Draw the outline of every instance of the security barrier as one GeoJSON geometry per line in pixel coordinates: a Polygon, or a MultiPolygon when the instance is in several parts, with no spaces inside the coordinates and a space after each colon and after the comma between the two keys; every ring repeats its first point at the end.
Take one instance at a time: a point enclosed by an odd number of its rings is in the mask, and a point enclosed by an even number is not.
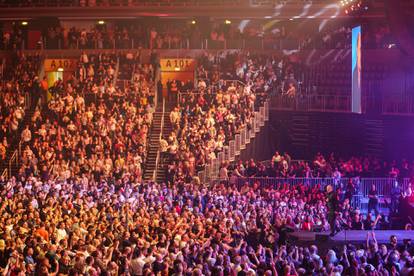
{"type": "MultiPolygon", "coordinates": [[[[392,178],[361,178],[357,177],[353,178],[281,178],[259,177],[241,177],[243,178],[229,179],[230,183],[236,185],[240,188],[244,185],[249,185],[258,184],[262,187],[278,189],[282,186],[290,189],[299,185],[303,185],[313,187],[318,187],[322,190],[325,190],[327,185],[331,185],[336,190],[340,191],[339,196],[344,197],[348,183],[353,182],[355,189],[351,202],[352,206],[355,208],[366,210],[368,202],[368,194],[372,186],[375,186],[378,194],[379,204],[379,209],[388,209],[392,194],[392,190],[395,183],[397,182],[401,192],[407,192],[411,184],[409,178],[400,179],[392,178]]],[[[210,182],[213,184],[225,181],[226,183],[229,180],[217,179],[210,182]]]]}

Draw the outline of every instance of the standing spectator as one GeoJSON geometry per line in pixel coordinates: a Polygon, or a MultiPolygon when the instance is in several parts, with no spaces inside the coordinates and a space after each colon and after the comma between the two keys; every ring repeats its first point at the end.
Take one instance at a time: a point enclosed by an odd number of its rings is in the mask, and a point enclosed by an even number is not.
{"type": "Polygon", "coordinates": [[[395,214],[398,212],[399,200],[399,199],[401,195],[401,190],[399,186],[398,181],[395,181],[391,190],[391,211],[394,215],[395,214]]]}
{"type": "Polygon", "coordinates": [[[23,130],[21,134],[21,138],[23,143],[23,147],[24,146],[30,142],[32,138],[32,135],[28,125],[27,124],[24,130],[23,130]]]}
{"type": "Polygon", "coordinates": [[[376,185],[374,184],[372,184],[371,188],[368,194],[369,201],[368,202],[368,213],[372,213],[371,212],[373,209],[375,213],[375,216],[377,216],[379,212],[378,207],[378,193],[376,189],[376,185]]]}

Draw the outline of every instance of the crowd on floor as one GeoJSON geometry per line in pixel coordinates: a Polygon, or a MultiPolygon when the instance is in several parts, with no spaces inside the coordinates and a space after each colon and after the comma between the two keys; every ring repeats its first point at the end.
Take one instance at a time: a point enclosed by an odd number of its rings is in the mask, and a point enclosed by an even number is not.
{"type": "MultiPolygon", "coordinates": [[[[291,188],[283,187],[267,188],[245,185],[239,189],[233,185],[218,184],[214,186],[195,185],[178,182],[171,186],[151,182],[144,183],[128,178],[115,183],[96,182],[87,178],[62,181],[54,180],[44,181],[35,177],[17,179],[13,177],[7,181],[3,180],[0,186],[1,195],[0,210],[0,266],[5,275],[155,275],[286,275],[409,275],[413,267],[413,248],[410,242],[399,243],[394,235],[388,244],[377,244],[374,232],[366,245],[350,245],[346,247],[334,247],[325,252],[318,252],[318,246],[301,247],[289,242],[288,233],[296,230],[313,231],[329,230],[328,216],[329,208],[325,200],[327,194],[316,187],[312,188],[301,185],[291,188]]],[[[362,220],[358,210],[352,210],[347,199],[340,204],[342,219],[350,218],[353,229],[361,224],[363,229],[387,229],[387,220],[380,216],[376,220],[370,215],[362,220]]],[[[406,230],[411,231],[411,226],[407,225],[406,230]]]]}

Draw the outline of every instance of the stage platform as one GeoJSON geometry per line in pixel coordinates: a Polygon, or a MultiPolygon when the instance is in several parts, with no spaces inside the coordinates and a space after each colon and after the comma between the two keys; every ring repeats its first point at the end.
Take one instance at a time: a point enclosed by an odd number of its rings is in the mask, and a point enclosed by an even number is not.
{"type": "MultiPolygon", "coordinates": [[[[338,233],[333,237],[329,237],[329,232],[319,232],[321,233],[303,231],[293,232],[289,234],[290,238],[294,240],[307,242],[319,240],[320,241],[328,241],[328,240],[336,242],[353,242],[357,243],[361,242],[365,242],[367,237],[367,233],[372,231],[356,230],[348,230],[346,231],[342,231],[338,233]]],[[[396,235],[399,243],[402,243],[404,239],[414,239],[414,231],[396,230],[375,230],[375,237],[379,243],[384,243],[389,242],[390,235],[396,235]]]]}

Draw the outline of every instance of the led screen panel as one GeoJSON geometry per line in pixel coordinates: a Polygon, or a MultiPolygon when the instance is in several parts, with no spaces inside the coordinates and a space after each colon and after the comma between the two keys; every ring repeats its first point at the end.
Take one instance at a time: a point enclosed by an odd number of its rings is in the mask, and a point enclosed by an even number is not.
{"type": "Polygon", "coordinates": [[[352,29],[352,112],[357,113],[361,113],[361,75],[362,65],[361,61],[362,57],[361,48],[361,26],[358,26],[352,29]]]}

